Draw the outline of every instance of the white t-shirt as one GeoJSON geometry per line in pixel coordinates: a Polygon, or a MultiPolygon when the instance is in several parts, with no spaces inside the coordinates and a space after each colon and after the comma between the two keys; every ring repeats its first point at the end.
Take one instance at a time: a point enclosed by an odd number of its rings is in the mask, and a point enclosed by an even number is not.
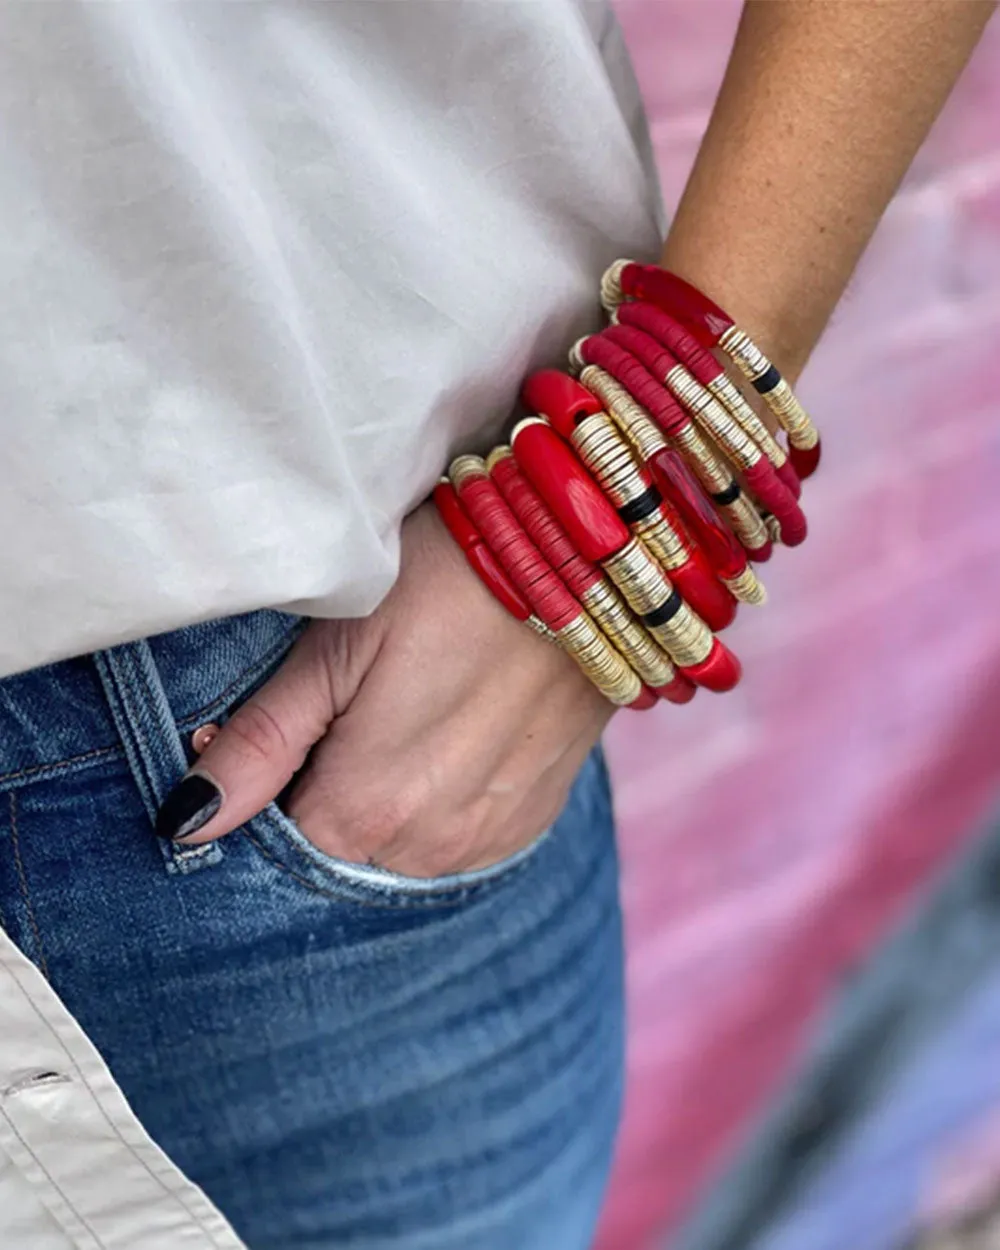
{"type": "Polygon", "coordinates": [[[491,443],[512,411],[520,378],[537,363],[561,364],[570,341],[595,324],[597,279],[616,255],[655,256],[662,231],[639,98],[618,29],[605,5],[578,0],[343,0],[321,3],[201,3],[26,3],[2,7],[0,22],[0,675],[188,623],[270,605],[330,617],[370,612],[394,580],[400,519],[426,494],[452,453],[491,443]]]}

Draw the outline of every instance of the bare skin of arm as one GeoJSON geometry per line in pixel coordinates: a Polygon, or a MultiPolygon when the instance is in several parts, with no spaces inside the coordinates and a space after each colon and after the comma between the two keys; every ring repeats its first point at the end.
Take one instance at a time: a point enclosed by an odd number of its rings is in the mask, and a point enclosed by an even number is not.
{"type": "Polygon", "coordinates": [[[822,333],[888,203],[971,54],[995,6],[979,0],[748,0],[714,112],[663,252],[663,264],[713,296],[791,377],[797,376],[822,333]]]}
{"type": "MultiPolygon", "coordinates": [[[[188,841],[204,842],[237,828],[299,774],[288,807],[308,838],[330,855],[383,865],[417,877],[457,872],[495,862],[530,842],[560,809],[579,767],[610,715],[610,709],[566,657],[507,616],[478,583],[431,509],[424,506],[404,524],[401,580],[377,612],[365,621],[314,621],[277,675],[238,712],[203,754],[196,770],[219,783],[222,806],[188,841]]],[[[975,45],[992,5],[940,0],[749,0],[713,120],[665,248],[664,262],[720,301],[794,377],[815,344],[889,198],[975,45]]]]}

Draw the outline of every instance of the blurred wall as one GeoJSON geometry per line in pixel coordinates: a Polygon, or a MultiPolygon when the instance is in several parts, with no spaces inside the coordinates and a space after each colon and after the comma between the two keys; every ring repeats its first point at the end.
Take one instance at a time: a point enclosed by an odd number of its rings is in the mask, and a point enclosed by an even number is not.
{"type": "MultiPolygon", "coordinates": [[[[806,489],[812,536],[802,553],[778,555],[765,571],[772,602],[761,612],[744,611],[733,633],[748,673],[737,694],[618,718],[609,742],[622,833],[630,957],[631,1050],[626,1119],[600,1244],[603,1250],[644,1250],[691,1207],[787,1075],[820,1011],[841,982],[969,837],[1000,787],[1000,29],[996,21],[886,217],[800,389],[824,432],[824,468],[806,489]]],[[[645,92],[668,205],[676,203],[708,117],[738,18],[739,0],[619,0],[617,5],[645,92]]]]}

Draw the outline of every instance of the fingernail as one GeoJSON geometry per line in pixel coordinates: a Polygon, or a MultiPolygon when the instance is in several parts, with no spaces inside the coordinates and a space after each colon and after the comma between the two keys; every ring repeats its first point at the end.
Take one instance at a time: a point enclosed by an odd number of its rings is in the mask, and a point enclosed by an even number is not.
{"type": "Polygon", "coordinates": [[[169,793],[160,808],[156,818],[155,833],[162,839],[181,840],[200,830],[219,810],[223,801],[222,791],[210,780],[201,774],[189,774],[169,793]]]}

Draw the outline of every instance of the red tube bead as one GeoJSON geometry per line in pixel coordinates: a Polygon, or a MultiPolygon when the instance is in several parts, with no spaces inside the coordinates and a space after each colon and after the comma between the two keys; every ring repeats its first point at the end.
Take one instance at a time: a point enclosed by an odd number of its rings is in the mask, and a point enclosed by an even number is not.
{"type": "Polygon", "coordinates": [[[517,619],[523,622],[528,620],[532,613],[529,605],[517,591],[489,549],[483,542],[465,552],[466,560],[498,601],[517,619]]]}
{"type": "Polygon", "coordinates": [[[577,422],[585,416],[603,411],[601,400],[568,374],[552,368],[532,373],[522,385],[521,398],[523,404],[529,411],[546,417],[562,437],[568,440],[577,422]]]}
{"type": "Polygon", "coordinates": [[[433,498],[441,517],[452,536],[463,551],[467,551],[484,541],[482,537],[462,507],[457,494],[449,479],[444,477],[436,485],[433,492],[433,498]]]}
{"type": "Polygon", "coordinates": [[[557,632],[579,616],[582,609],[524,532],[492,481],[486,475],[467,478],[459,485],[458,493],[463,506],[517,589],[544,623],[557,632]]]}
{"type": "Polygon", "coordinates": [[[719,639],[715,639],[708,657],[699,664],[687,667],[685,671],[697,684],[715,692],[726,692],[734,688],[740,681],[742,674],[742,667],[737,657],[719,639]]]}
{"type": "Polygon", "coordinates": [[[585,560],[597,563],[620,550],[630,540],[630,532],[566,443],[544,422],[530,418],[516,425],[512,437],[512,446],[519,466],[554,513],[585,560]]]}
{"type": "Polygon", "coordinates": [[[746,553],[742,545],[725,523],[704,493],[699,483],[680,454],[671,449],[663,449],[653,455],[647,463],[655,482],[665,497],[673,503],[692,537],[705,552],[717,575],[727,579],[737,578],[747,567],[746,553]]]}
{"type": "Polygon", "coordinates": [[[685,600],[713,631],[718,632],[730,625],[735,618],[737,610],[736,600],[728,590],[717,578],[706,557],[700,549],[692,550],[687,563],[668,571],[669,578],[685,600]]]}
{"type": "Polygon", "coordinates": [[[641,711],[648,710],[655,706],[658,701],[657,694],[649,688],[643,685],[637,698],[627,705],[630,710],[641,711]]]}
{"type": "Polygon", "coordinates": [[[433,493],[434,501],[447,528],[462,550],[470,566],[499,603],[517,620],[526,621],[532,614],[530,606],[518,592],[462,508],[453,486],[446,478],[437,484],[433,493]]]}
{"type": "Polygon", "coordinates": [[[620,280],[623,293],[635,299],[646,300],[672,314],[686,326],[705,348],[715,347],[722,335],[734,325],[732,318],[698,289],[676,275],[658,267],[632,264],[623,269],[620,280]]]}
{"type": "Polygon", "coordinates": [[[657,695],[664,700],[676,704],[686,704],[694,698],[698,687],[684,674],[678,671],[674,680],[664,686],[654,688],[657,695]]]}
{"type": "Polygon", "coordinates": [[[570,538],[542,498],[521,471],[513,456],[509,455],[495,460],[490,471],[503,496],[531,539],[575,596],[581,600],[588,590],[603,578],[602,571],[595,565],[585,560],[576,550],[570,538]]]}

